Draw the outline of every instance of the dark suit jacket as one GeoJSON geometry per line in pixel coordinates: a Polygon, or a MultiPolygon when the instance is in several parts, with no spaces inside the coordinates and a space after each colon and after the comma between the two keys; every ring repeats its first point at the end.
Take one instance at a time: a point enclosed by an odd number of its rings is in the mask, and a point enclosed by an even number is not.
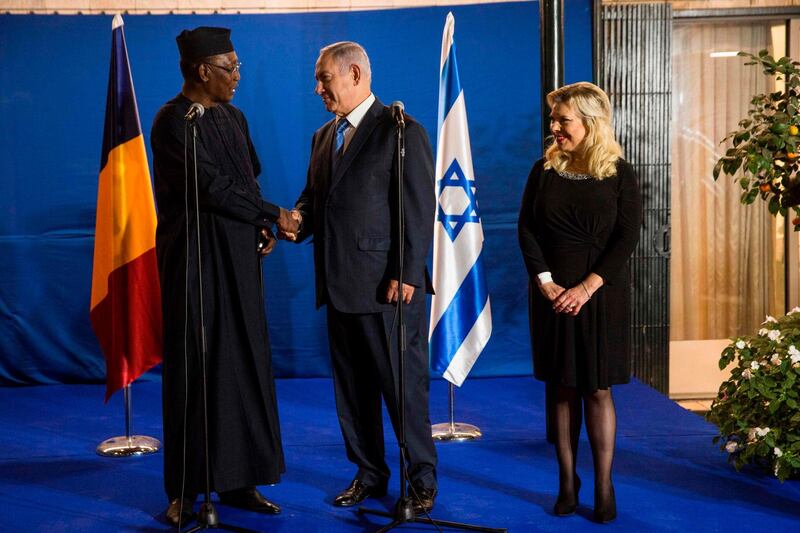
{"type": "MultiPolygon", "coordinates": [[[[329,301],[339,311],[349,313],[369,313],[391,310],[393,306],[385,303],[386,280],[397,279],[398,234],[397,230],[396,127],[389,108],[376,99],[364,117],[336,168],[332,169],[331,152],[335,134],[335,121],[331,120],[314,133],[306,186],[295,205],[304,218],[298,237],[298,242],[313,234],[317,307],[329,301]]],[[[405,240],[403,275],[405,283],[431,289],[425,263],[432,236],[435,208],[434,177],[432,151],[424,127],[406,115],[404,188],[405,240]]]]}

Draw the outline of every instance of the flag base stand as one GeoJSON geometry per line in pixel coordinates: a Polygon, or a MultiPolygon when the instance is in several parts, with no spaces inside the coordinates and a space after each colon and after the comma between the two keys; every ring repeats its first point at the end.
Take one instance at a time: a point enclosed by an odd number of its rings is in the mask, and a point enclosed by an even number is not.
{"type": "Polygon", "coordinates": [[[460,442],[481,439],[482,433],[478,427],[471,424],[463,423],[456,423],[454,420],[455,386],[450,382],[448,385],[449,422],[435,424],[431,426],[432,436],[435,441],[444,442],[460,442]]]}
{"type": "Polygon", "coordinates": [[[96,449],[98,455],[109,457],[122,457],[148,455],[158,452],[161,447],[160,441],[151,437],[138,435],[132,436],[121,436],[108,439],[99,444],[96,449]]]}
{"type": "Polygon", "coordinates": [[[457,442],[476,440],[482,436],[481,430],[477,427],[473,425],[464,423],[447,422],[431,425],[432,436],[435,441],[446,442],[454,441],[457,442]]]}
{"type": "Polygon", "coordinates": [[[160,441],[152,437],[139,435],[131,435],[132,404],[131,397],[130,385],[123,387],[124,397],[125,419],[125,436],[113,437],[104,441],[97,446],[96,451],[98,455],[109,457],[123,457],[147,455],[155,453],[159,451],[161,447],[160,441]]]}

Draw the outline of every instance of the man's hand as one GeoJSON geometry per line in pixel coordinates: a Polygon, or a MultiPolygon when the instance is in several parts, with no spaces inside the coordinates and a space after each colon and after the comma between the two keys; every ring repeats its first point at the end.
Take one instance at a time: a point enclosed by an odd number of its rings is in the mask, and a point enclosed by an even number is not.
{"type": "Polygon", "coordinates": [[[268,228],[262,228],[260,233],[258,247],[258,251],[261,256],[265,256],[269,254],[275,248],[277,241],[272,231],[268,228]]]}
{"type": "MultiPolygon", "coordinates": [[[[387,303],[396,303],[398,300],[398,280],[390,280],[387,287],[386,294],[386,299],[387,303]]],[[[411,301],[415,290],[414,286],[403,283],[403,303],[409,304],[411,301]]]]}
{"type": "Polygon", "coordinates": [[[290,241],[296,241],[299,228],[302,222],[302,217],[300,213],[297,209],[292,209],[291,211],[287,211],[281,208],[281,217],[277,220],[278,232],[278,238],[290,241]],[[284,220],[284,212],[286,216],[284,220]]]}

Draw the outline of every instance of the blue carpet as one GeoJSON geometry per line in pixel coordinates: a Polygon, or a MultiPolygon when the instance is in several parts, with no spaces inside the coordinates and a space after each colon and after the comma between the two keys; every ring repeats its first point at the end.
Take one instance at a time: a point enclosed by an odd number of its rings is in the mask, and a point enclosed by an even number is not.
{"type": "MultiPolygon", "coordinates": [[[[755,470],[737,473],[711,441],[715,429],[698,416],[688,412],[646,386],[636,382],[614,389],[619,421],[617,451],[614,474],[620,518],[609,527],[591,523],[592,475],[590,451],[584,434],[579,455],[579,474],[583,480],[582,503],[576,516],[557,518],[551,512],[557,489],[557,473],[553,450],[544,440],[543,386],[530,378],[470,379],[457,393],[457,420],[478,425],[485,434],[479,442],[438,444],[440,491],[434,517],[507,528],[512,532],[543,531],[592,531],[604,528],[623,531],[728,532],[745,528],[761,531],[800,531],[800,481],[782,483],[755,470]]],[[[121,393],[103,406],[103,387],[74,385],[0,389],[0,532],[145,532],[168,531],[162,515],[166,503],[162,487],[162,455],[123,459],[101,458],[93,452],[98,442],[124,432],[121,393]]],[[[330,380],[320,379],[279,380],[278,396],[288,471],[280,484],[261,490],[284,507],[280,516],[261,516],[218,505],[222,521],[260,531],[323,532],[374,531],[384,519],[362,517],[352,510],[331,507],[331,497],[348,484],[355,470],[346,460],[335,415],[330,380]]],[[[134,433],[160,437],[160,383],[141,383],[133,386],[134,433]]],[[[447,383],[432,382],[432,420],[439,423],[447,418],[447,383]]],[[[389,510],[398,492],[395,473],[390,483],[390,495],[370,505],[389,510]]],[[[393,435],[387,434],[390,464],[396,463],[393,435]]],[[[420,525],[407,525],[397,531],[435,531],[420,525]]]]}

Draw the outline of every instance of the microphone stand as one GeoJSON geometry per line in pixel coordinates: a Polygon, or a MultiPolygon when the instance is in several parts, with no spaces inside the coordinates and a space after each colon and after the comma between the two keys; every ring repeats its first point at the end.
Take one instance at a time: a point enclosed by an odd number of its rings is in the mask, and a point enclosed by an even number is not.
{"type": "Polygon", "coordinates": [[[391,522],[377,530],[376,533],[385,533],[406,523],[418,523],[434,526],[438,531],[442,527],[464,530],[492,533],[507,533],[507,528],[490,528],[462,523],[433,519],[426,511],[424,516],[416,516],[413,510],[413,500],[414,499],[419,499],[413,487],[411,489],[413,499],[409,498],[407,494],[408,478],[407,465],[409,461],[406,439],[405,416],[405,372],[406,332],[403,309],[403,270],[405,227],[403,186],[405,154],[405,124],[401,110],[396,117],[397,121],[397,141],[396,160],[397,166],[398,244],[397,266],[398,274],[398,307],[397,311],[398,333],[397,339],[399,363],[399,379],[398,420],[400,425],[398,443],[399,451],[400,495],[393,512],[371,509],[360,507],[358,513],[392,518],[391,522]]]}
{"type": "MultiPolygon", "coordinates": [[[[203,438],[204,452],[205,486],[204,500],[197,515],[197,524],[184,533],[193,533],[200,530],[218,529],[242,533],[257,533],[252,530],[222,523],[219,520],[219,516],[211,500],[208,418],[207,393],[207,364],[208,354],[204,314],[201,242],[198,180],[196,142],[197,131],[195,123],[196,119],[186,121],[186,130],[191,132],[192,144],[193,177],[197,260],[197,272],[198,278],[197,287],[199,296],[201,373],[203,420],[203,438]]],[[[187,167],[186,178],[187,190],[189,183],[188,168],[187,167]]],[[[187,261],[189,256],[188,243],[187,238],[187,261]]],[[[188,230],[188,208],[187,210],[187,232],[188,230]]]]}

